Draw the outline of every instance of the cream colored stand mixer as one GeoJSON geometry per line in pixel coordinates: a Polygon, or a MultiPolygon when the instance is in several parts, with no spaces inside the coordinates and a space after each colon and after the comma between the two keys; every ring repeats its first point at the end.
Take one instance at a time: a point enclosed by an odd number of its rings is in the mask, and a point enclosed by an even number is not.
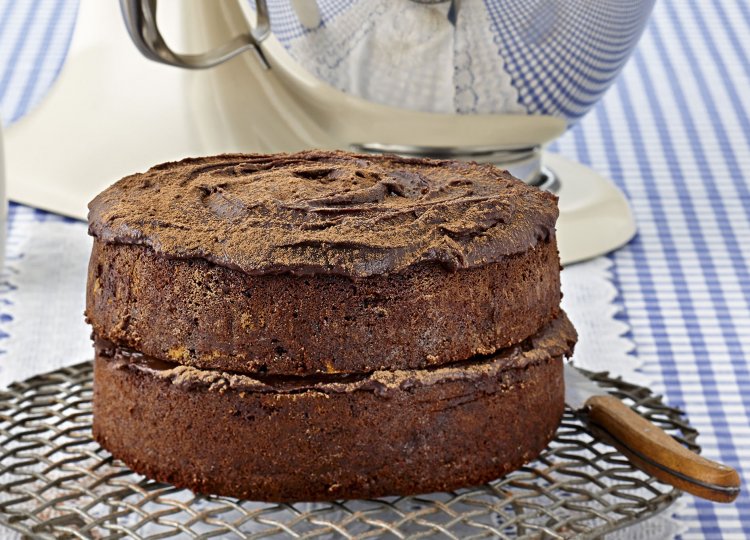
{"type": "MultiPolygon", "coordinates": [[[[157,0],[120,0],[128,35],[146,59],[190,69],[183,72],[153,63],[138,68],[161,77],[180,77],[180,90],[171,89],[173,101],[183,103],[187,115],[176,115],[172,131],[155,118],[148,135],[173,133],[167,145],[184,138],[185,154],[233,151],[274,152],[316,147],[493,162],[528,182],[556,192],[560,196],[559,243],[563,263],[583,260],[612,250],[626,243],[636,231],[627,200],[612,182],[591,169],[543,149],[589,110],[613,81],[639,39],[654,0],[623,3],[619,0],[421,0],[203,0],[162,6],[157,14],[157,0]],[[177,53],[170,43],[177,34],[188,54],[177,53]],[[163,7],[172,10],[168,18],[162,16],[163,7]]],[[[141,91],[148,80],[140,80],[134,63],[130,82],[141,91]]],[[[97,9],[83,0],[81,11],[97,9]]],[[[161,86],[151,88],[166,99],[161,86]]],[[[152,144],[142,152],[153,155],[152,144]]],[[[138,153],[137,144],[127,151],[138,153]]]]}

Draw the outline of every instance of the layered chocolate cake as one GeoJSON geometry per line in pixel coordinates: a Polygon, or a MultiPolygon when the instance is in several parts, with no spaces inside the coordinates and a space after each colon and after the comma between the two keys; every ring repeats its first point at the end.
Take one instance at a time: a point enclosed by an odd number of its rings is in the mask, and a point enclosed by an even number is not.
{"type": "Polygon", "coordinates": [[[199,491],[276,501],[404,495],[477,484],[500,476],[538,455],[553,435],[563,411],[562,358],[571,353],[576,333],[560,308],[559,262],[555,239],[556,197],[524,184],[490,165],[310,150],[299,154],[215,156],[165,164],[125,178],[100,194],[90,203],[89,228],[95,239],[89,270],[86,313],[95,337],[94,435],[100,443],[138,472],[199,491]]]}

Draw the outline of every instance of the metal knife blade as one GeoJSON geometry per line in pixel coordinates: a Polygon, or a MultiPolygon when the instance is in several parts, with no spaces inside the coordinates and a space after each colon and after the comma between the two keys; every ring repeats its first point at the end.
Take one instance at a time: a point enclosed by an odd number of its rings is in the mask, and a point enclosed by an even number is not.
{"type": "Polygon", "coordinates": [[[717,502],[732,502],[740,493],[740,479],[738,473],[732,468],[705,458],[687,449],[660,428],[597,385],[572,365],[566,363],[564,367],[565,395],[566,404],[575,411],[586,410],[585,418],[593,435],[619,449],[634,466],[666,483],[697,496],[717,502]]]}
{"type": "Polygon", "coordinates": [[[603,395],[608,393],[569,363],[566,362],[564,368],[565,394],[565,403],[572,409],[577,411],[584,409],[589,398],[596,395],[603,395]]]}

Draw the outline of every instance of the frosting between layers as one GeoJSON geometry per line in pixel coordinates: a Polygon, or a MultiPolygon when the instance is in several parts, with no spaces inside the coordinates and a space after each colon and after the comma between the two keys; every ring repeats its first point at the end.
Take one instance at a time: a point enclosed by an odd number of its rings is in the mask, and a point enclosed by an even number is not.
{"type": "Polygon", "coordinates": [[[145,372],[186,387],[202,387],[221,392],[227,389],[250,392],[284,394],[293,394],[313,391],[324,393],[348,393],[358,391],[370,391],[386,397],[390,391],[406,391],[419,387],[459,380],[492,380],[505,370],[518,369],[554,358],[571,355],[577,338],[576,330],[562,311],[560,316],[548,324],[533,336],[519,344],[502,350],[490,356],[473,359],[445,366],[412,370],[380,370],[365,374],[325,375],[306,377],[263,376],[232,373],[216,370],[210,370],[181,365],[151,358],[131,349],[121,348],[102,340],[95,341],[97,355],[116,363],[117,367],[145,372]]]}
{"type": "Polygon", "coordinates": [[[553,236],[558,212],[555,196],[529,186],[491,165],[321,151],[310,151],[294,154],[239,154],[191,159],[155,166],[149,171],[125,177],[98,195],[89,205],[89,233],[107,243],[141,244],[168,258],[199,258],[251,274],[282,273],[305,274],[323,273],[360,277],[400,271],[420,262],[436,262],[451,270],[484,265],[523,251],[553,236]]]}

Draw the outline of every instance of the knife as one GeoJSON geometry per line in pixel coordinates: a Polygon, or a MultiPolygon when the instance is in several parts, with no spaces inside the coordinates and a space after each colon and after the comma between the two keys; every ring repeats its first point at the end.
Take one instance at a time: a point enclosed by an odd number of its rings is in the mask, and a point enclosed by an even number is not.
{"type": "Polygon", "coordinates": [[[598,438],[613,445],[628,458],[631,464],[665,483],[702,498],[717,502],[731,502],[740,494],[740,479],[738,473],[732,468],[705,458],[689,450],[657,426],[633,410],[616,397],[608,393],[570,364],[566,363],[564,370],[566,404],[576,412],[584,412],[590,428],[598,438]]]}

